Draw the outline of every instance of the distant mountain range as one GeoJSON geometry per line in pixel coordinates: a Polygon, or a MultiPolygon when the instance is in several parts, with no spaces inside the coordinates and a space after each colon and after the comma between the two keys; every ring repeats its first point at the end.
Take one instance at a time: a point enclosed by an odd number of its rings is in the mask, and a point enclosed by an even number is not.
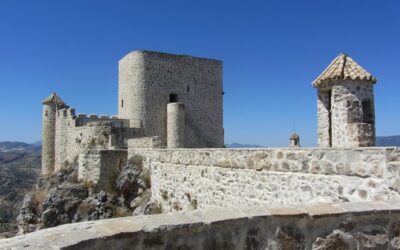
{"type": "Polygon", "coordinates": [[[264,146],[249,144],[244,144],[236,143],[233,143],[229,144],[225,144],[226,148],[261,148],[264,146]]]}
{"type": "MultiPolygon", "coordinates": [[[[376,146],[387,147],[400,147],[400,135],[395,135],[397,136],[377,136],[376,139],[376,146]]],[[[229,144],[224,145],[228,148],[263,148],[263,146],[250,144],[232,143],[230,144],[229,144]]]]}
{"type": "Polygon", "coordinates": [[[13,235],[16,229],[16,217],[18,213],[20,205],[25,194],[31,190],[37,179],[40,173],[41,165],[41,145],[34,145],[21,142],[0,142],[0,238],[13,235]]]}
{"type": "Polygon", "coordinates": [[[376,137],[376,145],[379,146],[400,146],[400,135],[396,135],[398,136],[380,136],[376,137]]]}
{"type": "Polygon", "coordinates": [[[41,144],[37,145],[33,144],[29,144],[22,142],[0,142],[0,152],[17,151],[33,150],[37,150],[39,146],[40,148],[41,146],[41,144]]]}
{"type": "Polygon", "coordinates": [[[0,142],[0,167],[8,167],[31,168],[40,168],[41,156],[41,145],[37,145],[29,144],[21,142],[0,142]]]}

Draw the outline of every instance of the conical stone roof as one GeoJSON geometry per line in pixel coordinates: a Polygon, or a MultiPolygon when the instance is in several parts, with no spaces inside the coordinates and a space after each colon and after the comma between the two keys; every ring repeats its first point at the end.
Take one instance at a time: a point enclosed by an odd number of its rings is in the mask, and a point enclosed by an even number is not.
{"type": "Polygon", "coordinates": [[[65,104],[63,100],[55,93],[54,92],[50,95],[45,99],[44,99],[42,103],[45,104],[54,103],[58,105],[59,106],[65,106],[65,104]]]}
{"type": "Polygon", "coordinates": [[[371,82],[376,84],[377,79],[353,60],[353,59],[346,54],[342,53],[331,62],[331,63],[316,80],[313,81],[312,85],[317,88],[323,84],[338,80],[359,80],[371,82]]]}

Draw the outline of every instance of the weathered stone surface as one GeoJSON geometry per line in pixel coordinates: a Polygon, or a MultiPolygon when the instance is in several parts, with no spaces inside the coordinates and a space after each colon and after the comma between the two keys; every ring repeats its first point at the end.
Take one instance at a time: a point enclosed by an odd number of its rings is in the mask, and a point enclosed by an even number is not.
{"type": "Polygon", "coordinates": [[[155,150],[129,149],[129,156],[140,155],[145,156],[144,167],[150,171],[152,183],[152,200],[161,205],[163,212],[186,210],[192,210],[198,208],[242,206],[276,206],[311,203],[382,201],[400,199],[400,194],[397,190],[396,181],[400,176],[399,168],[394,168],[390,159],[395,159],[399,152],[392,148],[338,149],[313,149],[301,148],[299,149],[181,149],[173,150],[163,149],[155,150]]]}
{"type": "MultiPolygon", "coordinates": [[[[298,207],[299,210],[308,211],[300,218],[292,209],[276,208],[282,216],[278,216],[263,212],[261,207],[257,208],[252,212],[252,208],[222,209],[158,215],[129,217],[71,224],[64,225],[0,241],[0,249],[105,249],[109,250],[118,249],[251,249],[368,249],[398,249],[399,236],[400,214],[389,214],[388,212],[400,209],[399,205],[388,204],[387,213],[373,213],[363,214],[349,210],[345,210],[345,214],[338,216],[334,213],[332,208],[325,209],[326,213],[321,210],[321,205],[298,207]],[[344,223],[353,225],[347,228],[341,227],[344,223]],[[318,218],[312,211],[320,211],[318,218]]],[[[371,201],[373,207],[382,206],[371,201]]]]}
{"type": "Polygon", "coordinates": [[[360,232],[355,235],[355,237],[358,245],[358,249],[373,250],[388,249],[389,243],[387,234],[383,234],[369,235],[360,232]]]}
{"type": "Polygon", "coordinates": [[[45,198],[42,205],[43,215],[43,221],[44,227],[52,227],[61,224],[69,223],[73,221],[72,215],[75,213],[79,205],[82,201],[88,197],[88,192],[82,185],[76,184],[66,184],[58,187],[49,192],[49,193],[45,198]]]}
{"type": "Polygon", "coordinates": [[[124,150],[89,150],[79,154],[78,163],[78,180],[84,182],[90,183],[95,190],[104,190],[111,193],[115,191],[115,183],[122,168],[127,165],[127,152],[124,150]]]}
{"type": "Polygon", "coordinates": [[[329,235],[324,238],[319,238],[313,243],[312,248],[314,250],[343,250],[356,249],[356,243],[354,237],[348,233],[343,232],[339,230],[335,230],[329,235]]]}
{"type": "Polygon", "coordinates": [[[308,206],[304,206],[304,208],[312,217],[325,216],[328,214],[331,215],[339,215],[344,214],[346,210],[333,206],[329,204],[317,204],[319,205],[308,206]]]}
{"type": "Polygon", "coordinates": [[[161,136],[165,143],[167,136],[167,105],[171,102],[180,102],[184,104],[186,109],[185,138],[184,146],[192,148],[207,147],[223,147],[224,134],[223,129],[223,94],[222,61],[182,55],[177,55],[148,51],[135,51],[128,54],[119,61],[119,78],[118,117],[130,120],[130,127],[144,128],[147,136],[161,136]]]}
{"type": "Polygon", "coordinates": [[[299,231],[292,227],[278,227],[277,229],[276,236],[277,240],[278,238],[278,245],[279,249],[285,250],[289,250],[293,249],[297,250],[298,249],[305,249],[305,236],[299,231]]]}

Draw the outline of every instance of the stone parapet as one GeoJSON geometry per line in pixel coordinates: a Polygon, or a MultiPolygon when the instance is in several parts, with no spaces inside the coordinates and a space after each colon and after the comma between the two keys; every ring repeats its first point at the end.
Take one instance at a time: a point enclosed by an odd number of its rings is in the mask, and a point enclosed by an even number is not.
{"type": "Polygon", "coordinates": [[[175,211],[201,209],[213,207],[260,206],[281,206],[320,202],[325,203],[355,201],[382,201],[396,199],[400,199],[400,186],[398,181],[400,177],[400,150],[396,148],[357,148],[353,149],[289,148],[275,149],[177,149],[173,150],[163,149],[156,150],[136,149],[129,149],[129,158],[137,154],[146,157],[144,166],[150,169],[152,181],[152,199],[160,204],[164,213],[175,211]]]}
{"type": "Polygon", "coordinates": [[[145,148],[149,149],[158,148],[164,148],[165,146],[164,147],[165,142],[164,142],[162,137],[158,136],[155,136],[151,137],[146,137],[132,138],[127,140],[127,144],[128,148],[145,148]]]}
{"type": "Polygon", "coordinates": [[[68,224],[8,239],[0,240],[0,249],[161,249],[328,249],[333,246],[333,249],[368,249],[398,249],[400,240],[400,202],[396,201],[370,202],[327,204],[316,204],[304,206],[271,208],[263,207],[227,209],[211,209],[192,212],[118,218],[114,219],[68,224]]]}
{"type": "Polygon", "coordinates": [[[387,168],[392,158],[400,156],[400,149],[392,147],[372,147],[368,148],[283,148],[237,149],[159,149],[152,150],[133,148],[128,149],[130,156],[137,154],[148,155],[154,162],[177,164],[189,166],[211,166],[234,169],[248,169],[283,172],[332,175],[340,175],[362,177],[372,177],[381,178],[390,173],[391,169],[387,168]]]}

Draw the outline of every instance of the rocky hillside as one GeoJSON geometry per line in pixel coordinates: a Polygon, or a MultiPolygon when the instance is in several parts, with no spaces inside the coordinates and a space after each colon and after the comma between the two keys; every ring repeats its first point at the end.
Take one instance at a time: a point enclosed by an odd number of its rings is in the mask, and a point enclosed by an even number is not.
{"type": "Polygon", "coordinates": [[[0,142],[0,223],[0,237],[6,237],[15,234],[17,227],[16,220],[24,195],[32,189],[40,172],[41,162],[41,147],[39,146],[18,142],[0,142]]]}
{"type": "Polygon", "coordinates": [[[83,221],[103,219],[132,215],[160,213],[161,209],[158,205],[150,202],[150,186],[151,184],[149,171],[143,168],[143,158],[138,156],[130,159],[128,164],[120,170],[119,175],[115,178],[112,192],[108,193],[103,190],[98,190],[89,182],[82,182],[78,181],[77,164],[73,163],[51,176],[39,178],[36,186],[34,190],[25,196],[19,215],[17,219],[19,232],[24,233],[35,231],[39,229],[52,227],[63,224],[83,221]]]}

